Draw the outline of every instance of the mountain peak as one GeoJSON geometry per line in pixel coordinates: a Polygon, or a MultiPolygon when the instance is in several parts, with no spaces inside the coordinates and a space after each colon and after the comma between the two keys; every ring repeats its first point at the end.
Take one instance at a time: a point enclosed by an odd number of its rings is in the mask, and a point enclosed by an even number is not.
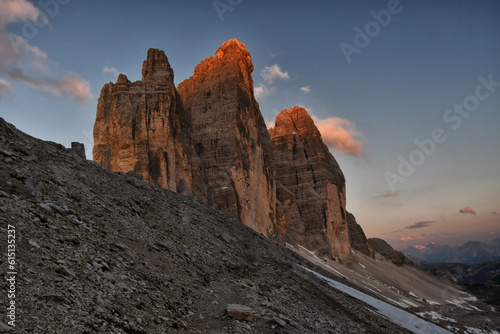
{"type": "Polygon", "coordinates": [[[149,49],[147,55],[147,59],[143,63],[142,73],[142,77],[143,81],[160,81],[165,78],[173,80],[173,71],[163,50],[151,48],[149,49]]]}
{"type": "Polygon", "coordinates": [[[319,135],[319,131],[315,125],[313,120],[307,111],[304,107],[295,106],[287,110],[288,109],[284,109],[276,118],[275,123],[275,127],[271,128],[270,132],[272,136],[278,136],[288,134],[301,134],[308,133],[314,136],[319,135]]]}
{"type": "Polygon", "coordinates": [[[240,52],[249,54],[244,43],[239,42],[238,39],[234,38],[227,41],[228,42],[223,42],[223,43],[216,52],[216,57],[222,58],[221,57],[230,52],[240,52]]]}

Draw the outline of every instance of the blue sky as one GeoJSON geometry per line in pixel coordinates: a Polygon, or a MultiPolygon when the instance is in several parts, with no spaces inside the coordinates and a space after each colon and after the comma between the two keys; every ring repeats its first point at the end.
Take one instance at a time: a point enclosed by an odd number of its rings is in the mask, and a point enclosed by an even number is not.
{"type": "Polygon", "coordinates": [[[336,133],[322,133],[326,139],[332,137],[331,149],[347,178],[347,205],[369,237],[382,237],[398,247],[431,241],[454,244],[470,239],[488,240],[500,236],[500,85],[500,35],[500,2],[492,1],[271,1],[228,0],[212,1],[110,1],[52,0],[48,1],[0,0],[0,116],[33,136],[69,145],[71,141],[85,142],[90,157],[93,124],[100,90],[105,83],[116,80],[116,71],[126,74],[130,80],[139,80],[147,50],[152,47],[164,50],[174,71],[176,84],[189,77],[198,63],[215,52],[224,41],[235,38],[246,44],[254,63],[254,80],[262,113],[269,123],[283,109],[298,105],[305,107],[327,131],[344,130],[343,135],[362,146],[362,152],[336,149],[336,133]],[[430,154],[420,153],[415,141],[431,140],[434,129],[442,129],[440,139],[430,154]],[[398,172],[400,157],[417,163],[409,175],[402,177],[398,172]],[[452,108],[465,102],[470,110],[464,118],[452,108]],[[358,48],[347,58],[340,45],[358,48]],[[367,35],[356,40],[357,30],[367,35]],[[494,82],[484,88],[484,80],[494,82]],[[38,15],[36,23],[29,20],[38,15]]]}

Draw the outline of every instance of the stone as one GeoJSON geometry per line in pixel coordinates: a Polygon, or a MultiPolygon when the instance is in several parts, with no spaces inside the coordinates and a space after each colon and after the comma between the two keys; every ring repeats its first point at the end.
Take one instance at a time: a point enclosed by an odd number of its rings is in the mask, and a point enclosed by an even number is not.
{"type": "Polygon", "coordinates": [[[237,304],[228,304],[226,311],[228,316],[234,319],[238,320],[242,320],[250,322],[253,321],[253,313],[252,309],[246,306],[237,304]]]}
{"type": "Polygon", "coordinates": [[[273,321],[279,325],[281,327],[285,327],[287,325],[286,321],[283,320],[277,317],[273,317],[273,321]]]}
{"type": "Polygon", "coordinates": [[[46,205],[55,212],[60,213],[65,213],[68,211],[56,204],[51,202],[47,202],[46,205]]]}
{"type": "Polygon", "coordinates": [[[278,232],[282,240],[291,244],[299,244],[321,256],[329,256],[341,261],[348,261],[351,253],[346,207],[345,184],[344,176],[338,164],[323,141],[320,133],[314,122],[305,109],[297,106],[288,110],[284,110],[276,117],[275,126],[269,129],[274,147],[277,189],[278,232]]]}
{"type": "Polygon", "coordinates": [[[64,276],[69,277],[75,277],[75,274],[69,269],[65,266],[58,266],[57,268],[56,266],[55,272],[64,276]]]}
{"type": "Polygon", "coordinates": [[[120,74],[116,84],[110,83],[103,86],[98,103],[94,132],[94,143],[93,158],[101,166],[112,171],[133,172],[142,175],[144,181],[187,195],[193,196],[199,200],[206,201],[206,192],[203,180],[200,161],[193,149],[190,136],[190,127],[188,118],[174,85],[174,73],[163,51],[156,49],[150,49],[143,64],[142,81],[131,83],[125,75],[120,74]]]}
{"type": "Polygon", "coordinates": [[[274,175],[272,157],[272,142],[254,94],[252,73],[254,69],[250,54],[244,45],[234,38],[224,43],[216,52],[217,55],[206,58],[195,68],[193,76],[181,82],[177,88],[191,123],[194,146],[203,163],[210,202],[223,212],[239,219],[246,225],[268,237],[276,237],[275,211],[276,201],[274,175]]]}
{"type": "Polygon", "coordinates": [[[235,239],[228,234],[225,233],[221,235],[221,239],[227,243],[233,242],[235,239]]]}
{"type": "Polygon", "coordinates": [[[86,160],[86,156],[84,144],[83,143],[75,142],[71,142],[71,148],[68,149],[68,152],[83,159],[84,160],[86,160]]]}
{"type": "Polygon", "coordinates": [[[30,245],[37,249],[41,248],[40,247],[40,245],[35,241],[31,239],[28,241],[29,245],[30,245]]]}

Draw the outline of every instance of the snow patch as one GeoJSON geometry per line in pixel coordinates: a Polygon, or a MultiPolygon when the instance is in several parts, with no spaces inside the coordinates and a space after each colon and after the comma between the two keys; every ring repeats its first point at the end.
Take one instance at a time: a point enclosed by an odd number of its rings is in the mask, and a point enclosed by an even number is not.
{"type": "Polygon", "coordinates": [[[394,323],[417,334],[451,334],[451,332],[401,309],[377,299],[348,286],[326,277],[314,271],[300,265],[296,265],[310,273],[311,273],[328,284],[332,287],[349,295],[359,300],[364,302],[374,308],[376,313],[388,319],[394,323]]]}
{"type": "Polygon", "coordinates": [[[468,297],[466,298],[457,299],[451,300],[445,300],[447,303],[452,304],[460,308],[467,310],[472,310],[481,311],[480,309],[473,305],[468,304],[467,301],[475,301],[478,299],[475,297],[468,297]]]}
{"type": "Polygon", "coordinates": [[[335,269],[331,266],[327,264],[316,256],[315,252],[311,251],[304,247],[300,245],[296,245],[299,247],[299,252],[306,255],[310,257],[311,261],[314,262],[320,266],[327,268],[341,277],[345,277],[342,273],[335,269]]]}
{"type": "Polygon", "coordinates": [[[363,283],[367,286],[370,286],[375,289],[379,292],[381,292],[383,291],[379,289],[373,285],[367,282],[363,281],[361,282],[363,283]]]}
{"type": "Polygon", "coordinates": [[[404,303],[409,305],[413,307],[418,307],[420,306],[408,300],[404,299],[400,300],[404,303]]]}
{"type": "Polygon", "coordinates": [[[499,334],[498,332],[493,330],[490,332],[483,330],[472,327],[470,327],[466,326],[466,334],[499,334]]]}
{"type": "Polygon", "coordinates": [[[365,266],[360,262],[357,263],[364,269],[367,267],[365,266]]]}
{"type": "Polygon", "coordinates": [[[440,303],[430,300],[426,300],[429,305],[442,305],[440,303]]]}
{"type": "Polygon", "coordinates": [[[431,317],[432,320],[440,320],[448,322],[457,323],[456,319],[445,317],[434,311],[430,311],[428,312],[420,312],[416,314],[423,317],[429,316],[427,317],[431,317]]]}

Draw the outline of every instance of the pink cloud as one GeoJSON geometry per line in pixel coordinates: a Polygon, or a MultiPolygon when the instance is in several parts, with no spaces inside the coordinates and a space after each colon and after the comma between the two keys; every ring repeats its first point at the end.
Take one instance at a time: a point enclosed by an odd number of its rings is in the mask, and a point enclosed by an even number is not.
{"type": "Polygon", "coordinates": [[[421,240],[425,238],[425,235],[421,235],[409,234],[405,236],[400,236],[396,239],[399,241],[403,241],[405,242],[410,241],[421,240]]]}
{"type": "Polygon", "coordinates": [[[3,1],[0,1],[0,26],[3,27],[8,24],[25,20],[36,20],[40,14],[37,8],[33,6],[33,4],[26,0],[7,0],[3,1]]]}
{"type": "Polygon", "coordinates": [[[470,207],[466,207],[458,211],[461,213],[464,214],[476,214],[476,211],[474,210],[470,207]]]}
{"type": "Polygon", "coordinates": [[[91,99],[90,84],[79,75],[70,71],[61,73],[57,70],[57,64],[49,59],[47,53],[35,46],[30,44],[22,37],[7,32],[6,27],[9,24],[29,20],[36,21],[40,14],[37,8],[29,2],[25,0],[0,0],[0,75],[9,81],[4,80],[0,90],[4,91],[10,89],[12,85],[11,81],[16,81],[42,92],[59,97],[67,97],[75,99],[79,103],[84,103],[91,99]]]}
{"type": "Polygon", "coordinates": [[[362,143],[358,138],[361,137],[361,133],[356,128],[355,124],[351,123],[350,120],[334,117],[323,120],[313,116],[315,123],[321,134],[324,141],[327,145],[347,154],[358,156],[363,152],[362,143]]]}
{"type": "Polygon", "coordinates": [[[12,89],[13,85],[9,82],[5,80],[0,78],[0,96],[7,91],[11,89],[12,89]]]}

